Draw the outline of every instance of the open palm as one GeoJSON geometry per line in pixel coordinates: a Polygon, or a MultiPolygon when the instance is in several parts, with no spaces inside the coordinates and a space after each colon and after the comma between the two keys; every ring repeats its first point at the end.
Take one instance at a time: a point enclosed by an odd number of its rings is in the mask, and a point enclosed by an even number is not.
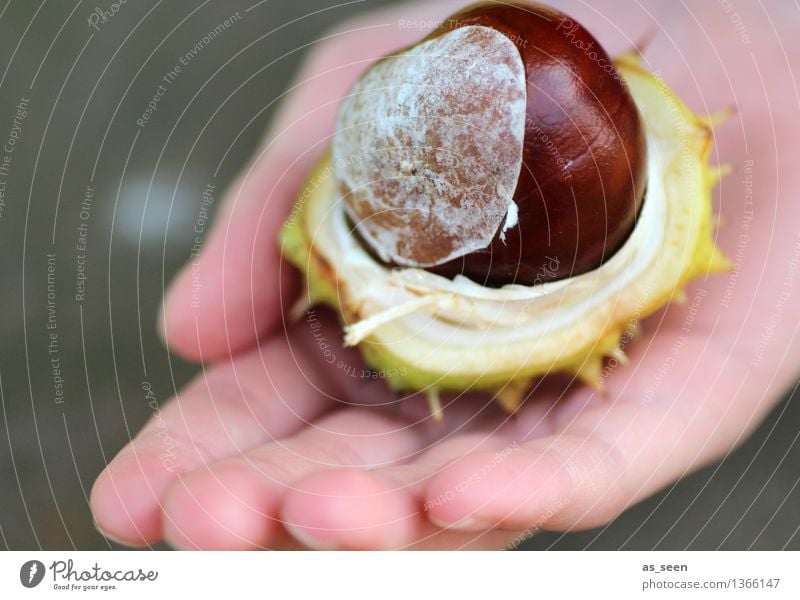
{"type": "MultiPolygon", "coordinates": [[[[800,311],[792,289],[800,260],[799,209],[800,174],[788,161],[793,140],[800,139],[798,75],[786,56],[798,56],[798,37],[789,35],[789,23],[755,6],[742,14],[750,43],[746,43],[720,5],[699,2],[689,7],[665,0],[649,2],[641,13],[622,15],[613,2],[563,6],[603,40],[636,38],[649,28],[657,35],[645,58],[700,113],[736,104],[739,113],[718,133],[715,159],[735,165],[735,173],[718,188],[717,201],[722,217],[718,243],[736,263],[733,273],[692,283],[685,304],[671,306],[644,321],[642,335],[627,345],[630,364],[608,370],[604,395],[558,377],[543,380],[512,419],[479,394],[446,399],[444,425],[434,423],[421,396],[399,398],[362,369],[356,352],[340,348],[341,331],[330,313],[318,308],[292,324],[285,315],[298,290],[298,275],[282,262],[274,239],[306,175],[329,141],[338,102],[361,71],[380,55],[416,40],[426,32],[401,26],[402,19],[434,20],[459,7],[451,2],[376,13],[321,41],[283,105],[267,145],[232,187],[198,263],[180,275],[167,296],[162,321],[165,341],[180,355],[203,361],[205,370],[125,447],[98,478],[92,494],[93,515],[104,534],[130,546],[164,541],[183,548],[272,548],[305,546],[317,548],[504,547],[541,528],[562,530],[598,526],[683,475],[731,450],[759,421],[797,376],[800,347],[795,337],[800,311]],[[193,301],[192,278],[201,276],[201,302],[193,301]],[[165,434],[177,445],[174,456],[164,456],[165,434]]],[[[784,10],[776,1],[769,12],[784,10]]]]}

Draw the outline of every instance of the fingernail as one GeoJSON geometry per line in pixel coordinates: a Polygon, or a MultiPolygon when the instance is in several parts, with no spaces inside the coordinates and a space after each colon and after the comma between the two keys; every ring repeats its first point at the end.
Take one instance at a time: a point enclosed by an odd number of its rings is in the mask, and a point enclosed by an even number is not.
{"type": "Polygon", "coordinates": [[[93,520],[93,524],[98,533],[107,539],[117,544],[127,546],[132,546],[131,542],[123,540],[111,534],[106,531],[100,526],[96,520],[93,520]]]}
{"type": "Polygon", "coordinates": [[[336,549],[334,544],[324,542],[316,538],[309,533],[308,530],[289,524],[285,524],[285,527],[292,536],[303,545],[311,549],[318,550],[332,550],[336,549]]]}
{"type": "Polygon", "coordinates": [[[173,278],[167,285],[163,291],[163,295],[158,312],[156,324],[157,329],[157,333],[164,346],[168,347],[166,322],[167,316],[167,306],[177,287],[179,287],[190,265],[185,265],[173,278]]]}
{"type": "Polygon", "coordinates": [[[163,345],[167,347],[167,337],[165,323],[165,306],[168,290],[162,299],[161,304],[158,311],[156,323],[156,330],[158,337],[163,345]]]}
{"type": "Polygon", "coordinates": [[[466,517],[458,521],[449,523],[429,515],[429,520],[435,525],[444,529],[463,531],[484,531],[494,527],[490,524],[473,517],[466,517]]]}

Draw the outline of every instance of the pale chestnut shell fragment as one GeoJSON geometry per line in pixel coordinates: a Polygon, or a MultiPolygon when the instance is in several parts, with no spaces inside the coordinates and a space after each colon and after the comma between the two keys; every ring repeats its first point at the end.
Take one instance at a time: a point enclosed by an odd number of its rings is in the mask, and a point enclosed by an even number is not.
{"type": "Polygon", "coordinates": [[[506,36],[490,27],[470,26],[458,28],[377,63],[360,79],[341,108],[332,148],[334,168],[347,211],[365,240],[382,259],[406,266],[431,267],[488,246],[504,222],[517,214],[512,199],[521,169],[526,116],[526,79],[520,52],[506,36]]]}

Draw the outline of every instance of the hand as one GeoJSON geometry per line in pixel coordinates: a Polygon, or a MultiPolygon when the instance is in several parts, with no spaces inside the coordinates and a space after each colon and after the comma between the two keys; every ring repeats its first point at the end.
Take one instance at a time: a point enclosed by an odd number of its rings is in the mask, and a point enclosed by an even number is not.
{"type": "Polygon", "coordinates": [[[231,188],[198,263],[202,286],[199,307],[192,307],[192,267],[182,271],[167,296],[161,322],[165,341],[180,355],[209,364],[191,385],[172,400],[105,469],[94,486],[91,502],[97,524],[108,536],[133,547],[163,540],[179,548],[311,548],[504,547],[540,528],[559,530],[600,526],[655,491],[731,450],[748,434],[797,376],[800,353],[796,332],[800,309],[791,285],[799,279],[800,172],[789,160],[798,132],[798,67],[787,62],[799,43],[777,1],[765,12],[754,5],[736,5],[748,39],[717,3],[693,3],[690,9],[667,0],[648,3],[648,12],[621,11],[613,1],[564,7],[604,41],[612,53],[631,46],[649,28],[657,34],[645,57],[697,112],[712,112],[735,103],[739,113],[718,132],[714,161],[731,163],[737,171],[714,192],[721,215],[719,244],[734,261],[735,271],[695,282],[688,288],[688,304],[664,309],[644,322],[644,336],[627,346],[631,364],[609,372],[605,397],[555,378],[544,380],[512,420],[484,398],[454,398],[445,409],[445,426],[432,424],[423,398],[407,398],[398,405],[382,382],[369,382],[329,363],[319,340],[324,337],[339,363],[361,369],[356,353],[338,348],[341,331],[327,312],[320,309],[287,326],[286,307],[297,295],[297,274],[281,261],[274,239],[307,173],[327,145],[339,102],[359,73],[380,55],[416,41],[425,30],[398,28],[398,19],[440,19],[463,3],[409,6],[373,14],[321,42],[287,98],[264,148],[231,188]],[[747,197],[744,166],[752,161],[752,197],[747,197]]]}

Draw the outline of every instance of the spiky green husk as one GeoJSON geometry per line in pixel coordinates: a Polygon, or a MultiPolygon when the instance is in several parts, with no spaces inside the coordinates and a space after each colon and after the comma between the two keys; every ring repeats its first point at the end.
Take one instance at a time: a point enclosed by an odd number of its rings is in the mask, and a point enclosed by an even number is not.
{"type": "MultiPolygon", "coordinates": [[[[674,199],[665,246],[669,252],[659,259],[658,267],[639,278],[602,311],[581,322],[554,332],[552,343],[532,343],[523,360],[496,361],[500,366],[487,370],[432,367],[418,359],[423,354],[408,347],[405,356],[399,355],[380,335],[370,335],[358,344],[364,360],[371,368],[393,373],[386,381],[395,390],[448,390],[452,391],[481,390],[492,393],[507,410],[512,411],[518,406],[531,380],[540,375],[555,372],[568,372],[597,389],[602,389],[604,359],[610,356],[624,362],[620,346],[623,336],[640,320],[669,302],[679,301],[685,297],[684,288],[691,279],[730,269],[730,262],[715,245],[710,191],[724,172],[718,167],[710,168],[707,163],[712,141],[710,120],[697,117],[654,75],[646,71],[635,53],[619,57],[617,63],[639,106],[648,127],[656,138],[681,144],[681,163],[676,159],[667,165],[664,181],[670,198],[674,199]]],[[[349,288],[346,273],[339,273],[312,244],[311,226],[307,222],[309,203],[329,201],[320,182],[330,175],[329,160],[326,156],[309,179],[309,184],[281,233],[280,243],[285,257],[305,274],[308,303],[327,303],[338,310],[346,324],[363,319],[357,290],[349,288]]],[[[475,351],[485,352],[489,363],[496,358],[492,347],[475,351]]],[[[384,336],[399,335],[390,325],[384,328],[384,336]]]]}

